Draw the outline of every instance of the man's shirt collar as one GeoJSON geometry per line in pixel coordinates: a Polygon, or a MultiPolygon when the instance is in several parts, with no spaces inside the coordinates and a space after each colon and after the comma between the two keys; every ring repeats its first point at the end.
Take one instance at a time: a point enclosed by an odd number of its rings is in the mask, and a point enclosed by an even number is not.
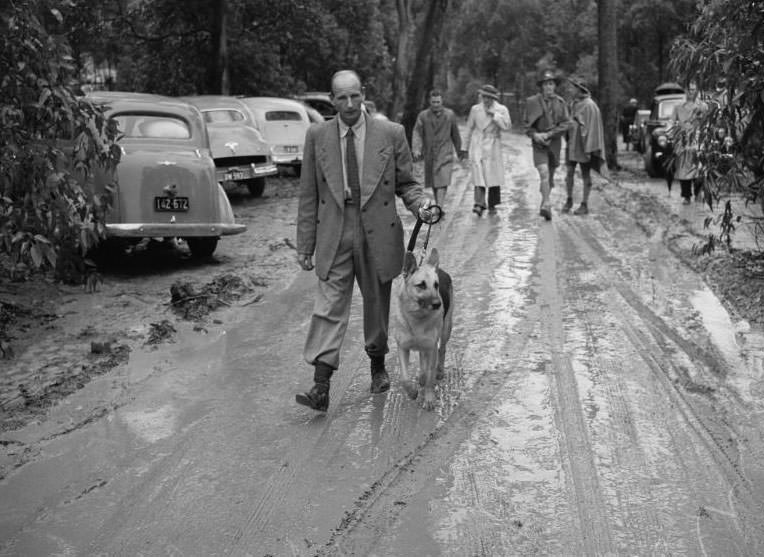
{"type": "Polygon", "coordinates": [[[339,124],[340,137],[345,139],[348,129],[352,127],[353,131],[356,136],[365,132],[365,128],[366,122],[365,115],[362,113],[357,122],[352,126],[348,126],[339,116],[337,116],[339,124]]]}

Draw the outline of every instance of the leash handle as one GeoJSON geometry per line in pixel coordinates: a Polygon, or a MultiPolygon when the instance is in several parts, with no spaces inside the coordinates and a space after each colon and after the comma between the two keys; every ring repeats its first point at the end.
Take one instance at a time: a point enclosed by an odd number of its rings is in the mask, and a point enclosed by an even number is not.
{"type": "Polygon", "coordinates": [[[432,225],[440,221],[442,217],[442,209],[439,205],[433,204],[429,208],[431,215],[429,219],[423,220],[418,216],[413,230],[407,246],[407,251],[412,252],[414,251],[418,234],[423,224],[426,223],[428,226],[422,253],[419,263],[421,265],[429,240],[432,225]]]}

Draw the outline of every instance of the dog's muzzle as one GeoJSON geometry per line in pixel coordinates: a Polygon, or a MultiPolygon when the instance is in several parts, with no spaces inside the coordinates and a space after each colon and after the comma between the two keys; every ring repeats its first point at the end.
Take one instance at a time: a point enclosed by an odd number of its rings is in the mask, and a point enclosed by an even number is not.
{"type": "Polygon", "coordinates": [[[419,301],[419,306],[423,309],[431,309],[436,310],[440,308],[442,304],[440,299],[433,300],[421,299],[419,301]]]}

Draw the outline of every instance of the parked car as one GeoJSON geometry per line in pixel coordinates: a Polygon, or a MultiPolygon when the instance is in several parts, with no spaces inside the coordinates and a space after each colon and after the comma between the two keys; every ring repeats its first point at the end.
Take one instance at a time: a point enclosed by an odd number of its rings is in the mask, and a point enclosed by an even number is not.
{"type": "Polygon", "coordinates": [[[666,161],[670,159],[673,150],[671,140],[666,131],[675,107],[684,102],[686,97],[683,88],[675,83],[664,83],[656,87],[650,109],[650,116],[643,126],[642,141],[642,150],[645,170],[650,177],[664,176],[670,171],[666,167],[666,161]]]}
{"type": "MultiPolygon", "coordinates": [[[[216,179],[216,171],[202,114],[197,108],[178,99],[137,93],[97,92],[86,95],[92,102],[106,107],[106,117],[116,121],[120,134],[118,140],[122,153],[117,169],[117,188],[113,195],[112,210],[107,217],[106,228],[108,238],[120,238],[136,244],[143,238],[183,238],[194,256],[209,256],[214,252],[220,237],[245,232],[246,226],[235,222],[233,211],[225,192],[216,179]]],[[[96,187],[103,189],[110,180],[104,173],[96,171],[94,177],[96,187]]]]}
{"type": "Polygon", "coordinates": [[[320,123],[326,120],[322,114],[317,110],[309,105],[303,102],[303,104],[309,117],[311,123],[320,123]]]}
{"type": "Polygon", "coordinates": [[[212,155],[215,162],[217,179],[227,192],[237,188],[241,185],[245,185],[253,196],[260,197],[263,193],[266,183],[266,177],[278,174],[277,166],[273,161],[271,147],[265,140],[258,129],[250,112],[241,100],[234,97],[218,95],[182,97],[181,99],[196,106],[203,114],[210,141],[212,155]]]}
{"type": "Polygon", "coordinates": [[[331,98],[330,93],[326,92],[307,92],[301,94],[295,95],[295,99],[299,100],[314,108],[327,120],[334,118],[337,112],[331,98]]]}
{"type": "Polygon", "coordinates": [[[279,166],[292,167],[299,176],[302,162],[304,141],[307,130],[311,123],[307,112],[303,104],[297,100],[272,97],[243,97],[241,99],[251,111],[253,115],[258,128],[272,148],[273,161],[279,166]]]}

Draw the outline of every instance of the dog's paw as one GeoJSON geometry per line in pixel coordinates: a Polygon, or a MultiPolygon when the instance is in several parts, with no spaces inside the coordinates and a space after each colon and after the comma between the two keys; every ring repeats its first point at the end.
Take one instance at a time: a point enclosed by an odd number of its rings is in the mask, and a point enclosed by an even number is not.
{"type": "Polygon", "coordinates": [[[407,381],[403,383],[403,387],[407,394],[412,400],[416,400],[418,396],[419,392],[418,385],[413,381],[407,381]]]}
{"type": "Polygon", "coordinates": [[[444,367],[439,365],[437,368],[435,377],[436,381],[438,381],[442,380],[445,376],[444,367]]]}

